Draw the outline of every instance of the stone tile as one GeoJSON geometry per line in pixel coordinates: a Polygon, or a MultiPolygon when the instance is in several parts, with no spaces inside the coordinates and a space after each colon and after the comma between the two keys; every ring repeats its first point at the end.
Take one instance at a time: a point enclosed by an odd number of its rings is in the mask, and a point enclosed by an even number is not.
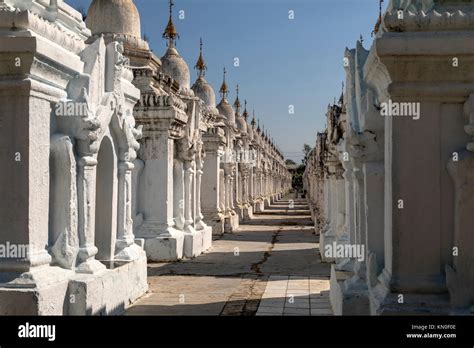
{"type": "Polygon", "coordinates": [[[285,315],[291,314],[292,315],[297,315],[308,316],[310,315],[310,311],[309,309],[301,308],[285,308],[284,312],[282,313],[285,315]]]}
{"type": "Polygon", "coordinates": [[[332,316],[334,315],[331,309],[317,309],[315,310],[311,309],[311,316],[332,316]]]}
{"type": "Polygon", "coordinates": [[[281,300],[285,301],[286,297],[284,293],[264,293],[261,298],[263,301],[263,299],[267,299],[268,300],[273,299],[277,300],[278,299],[283,299],[281,300]]]}
{"type": "Polygon", "coordinates": [[[329,295],[326,295],[318,293],[310,293],[309,295],[311,299],[315,299],[316,301],[316,299],[329,300],[329,295]]]}
{"type": "Polygon", "coordinates": [[[290,281],[309,281],[310,279],[310,277],[306,277],[290,275],[289,278],[290,281]]]}
{"type": "Polygon", "coordinates": [[[283,307],[285,304],[285,299],[283,298],[279,299],[262,299],[260,302],[260,306],[265,307],[279,307],[279,306],[283,307]]]}
{"type": "Polygon", "coordinates": [[[282,295],[283,298],[286,294],[286,289],[267,289],[269,290],[265,290],[264,294],[278,295],[282,295]]]}
{"type": "Polygon", "coordinates": [[[284,309],[283,306],[279,307],[264,307],[260,306],[257,311],[258,314],[258,312],[267,313],[271,313],[282,314],[284,309]]]}
{"type": "Polygon", "coordinates": [[[303,287],[309,289],[310,287],[310,286],[309,282],[305,281],[290,281],[292,280],[288,281],[288,287],[303,287]]]}
{"type": "Polygon", "coordinates": [[[270,313],[262,312],[258,312],[257,311],[256,316],[281,316],[284,314],[276,313],[270,313]]]}
{"type": "Polygon", "coordinates": [[[302,286],[291,286],[287,288],[287,293],[296,293],[300,294],[303,293],[309,295],[310,293],[310,291],[308,287],[302,286]]]}
{"type": "Polygon", "coordinates": [[[275,282],[270,282],[266,284],[266,289],[276,288],[280,289],[283,288],[287,288],[288,281],[277,281],[275,282]]]}
{"type": "Polygon", "coordinates": [[[316,309],[331,308],[331,306],[330,302],[315,302],[311,301],[310,304],[311,309],[316,309]]]}
{"type": "Polygon", "coordinates": [[[278,281],[286,281],[290,278],[287,276],[279,276],[273,275],[269,277],[269,282],[278,281]]]}
{"type": "Polygon", "coordinates": [[[285,316],[308,316],[310,315],[302,314],[292,314],[286,313],[282,315],[285,316]]]}
{"type": "MultiPolygon", "coordinates": [[[[290,216],[285,210],[276,215],[256,214],[251,226],[243,223],[237,233],[225,235],[213,241],[213,247],[209,252],[197,258],[171,263],[148,264],[150,291],[150,296],[143,298],[131,307],[130,314],[138,315],[142,314],[193,315],[205,314],[210,315],[242,315],[255,314],[259,316],[274,315],[302,315],[309,315],[311,304],[315,305],[320,313],[326,313],[330,310],[328,287],[329,282],[323,277],[329,277],[330,270],[329,266],[321,263],[317,256],[317,238],[314,234],[314,225],[308,216],[292,215],[299,212],[292,211],[290,216]],[[280,229],[278,241],[274,246],[271,257],[264,260],[264,254],[268,249],[275,234],[280,229]],[[234,257],[233,251],[236,246],[240,249],[240,257],[234,257]],[[259,275],[251,269],[254,264],[259,264],[259,275]],[[180,294],[185,294],[185,304],[179,304],[180,294]],[[294,304],[288,304],[290,294],[296,299],[294,304]],[[288,221],[292,224],[281,224],[288,221]]],[[[303,204],[295,207],[302,211],[308,208],[303,204]]]]}
{"type": "Polygon", "coordinates": [[[299,308],[310,309],[310,305],[309,301],[299,300],[301,301],[296,301],[292,303],[286,302],[285,305],[285,309],[290,308],[299,308]]]}
{"type": "Polygon", "coordinates": [[[309,297],[310,295],[309,291],[308,290],[300,289],[296,289],[292,290],[288,290],[286,294],[288,298],[289,297],[291,296],[298,297],[309,297]]]}
{"type": "Polygon", "coordinates": [[[285,295],[287,290],[286,287],[283,287],[279,288],[266,288],[264,292],[265,293],[276,293],[285,295]]]}

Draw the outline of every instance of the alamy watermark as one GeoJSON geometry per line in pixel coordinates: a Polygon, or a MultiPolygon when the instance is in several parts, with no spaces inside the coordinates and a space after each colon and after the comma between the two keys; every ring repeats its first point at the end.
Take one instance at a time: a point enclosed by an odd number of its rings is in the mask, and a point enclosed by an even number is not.
{"type": "Polygon", "coordinates": [[[32,339],[44,338],[51,342],[55,341],[56,335],[56,329],[55,325],[43,325],[31,324],[27,321],[25,324],[18,327],[18,337],[21,338],[34,338],[32,339]]]}
{"type": "Polygon", "coordinates": [[[420,110],[421,106],[419,102],[394,102],[389,98],[388,102],[381,103],[380,108],[381,106],[380,113],[382,116],[393,117],[410,117],[414,120],[419,120],[421,116],[420,110]]]}
{"type": "Polygon", "coordinates": [[[16,244],[8,242],[4,243],[6,244],[0,244],[0,258],[28,258],[29,254],[29,245],[27,244],[16,244]]]}
{"type": "Polygon", "coordinates": [[[55,112],[56,116],[65,117],[87,117],[89,109],[88,108],[88,103],[69,101],[61,101],[55,104],[55,112]]]}
{"type": "Polygon", "coordinates": [[[334,241],[332,244],[328,244],[324,246],[324,256],[327,258],[344,258],[357,259],[357,261],[362,262],[365,260],[365,245],[355,244],[338,244],[334,241]]]}

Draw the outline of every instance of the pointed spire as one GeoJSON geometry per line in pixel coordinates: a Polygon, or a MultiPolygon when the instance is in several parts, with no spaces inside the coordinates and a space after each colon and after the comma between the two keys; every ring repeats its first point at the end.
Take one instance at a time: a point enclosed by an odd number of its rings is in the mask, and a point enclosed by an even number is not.
{"type": "Polygon", "coordinates": [[[205,63],[202,52],[203,52],[203,42],[201,37],[200,39],[200,54],[197,62],[195,68],[196,69],[198,70],[198,75],[199,77],[203,77],[205,74],[206,69],[207,71],[207,66],[205,63]]]}
{"type": "Polygon", "coordinates": [[[245,100],[244,103],[245,107],[244,108],[243,116],[247,122],[247,120],[249,115],[247,109],[247,100],[245,100]]]}
{"type": "Polygon", "coordinates": [[[384,0],[379,0],[379,16],[374,28],[374,34],[377,34],[379,30],[382,23],[382,2],[383,4],[384,0]]]}
{"type": "Polygon", "coordinates": [[[258,120],[258,124],[257,131],[259,133],[261,133],[260,122],[260,120],[258,120]]]}
{"type": "Polygon", "coordinates": [[[226,74],[227,72],[225,67],[224,66],[223,75],[223,82],[220,89],[220,93],[222,98],[225,99],[227,96],[229,92],[228,87],[226,83],[226,74]]]}
{"type": "Polygon", "coordinates": [[[169,0],[169,8],[170,14],[168,23],[166,28],[163,34],[163,38],[168,40],[168,47],[174,47],[175,45],[176,39],[180,38],[179,37],[179,34],[178,34],[173,22],[172,17],[173,8],[174,4],[173,0],[169,0]]]}
{"type": "Polygon", "coordinates": [[[339,105],[342,106],[344,102],[344,89],[345,85],[343,80],[342,85],[342,90],[341,95],[339,101],[339,105]]]}
{"type": "Polygon", "coordinates": [[[239,93],[239,86],[237,83],[236,90],[236,99],[234,103],[234,107],[236,108],[236,114],[240,114],[241,102],[240,104],[239,93]]]}
{"type": "Polygon", "coordinates": [[[253,117],[251,122],[252,128],[256,129],[255,128],[256,124],[255,115],[255,110],[253,110],[253,117]]]}

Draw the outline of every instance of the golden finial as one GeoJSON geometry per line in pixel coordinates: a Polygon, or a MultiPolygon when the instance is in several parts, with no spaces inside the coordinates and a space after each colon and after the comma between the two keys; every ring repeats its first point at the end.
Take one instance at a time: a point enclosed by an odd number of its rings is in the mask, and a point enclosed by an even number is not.
{"type": "Polygon", "coordinates": [[[339,104],[342,106],[344,102],[344,80],[342,83],[342,90],[341,95],[339,100],[339,104]]]}
{"type": "Polygon", "coordinates": [[[223,75],[223,82],[220,89],[220,93],[222,97],[222,98],[226,98],[229,92],[228,87],[226,83],[226,74],[227,72],[225,67],[224,66],[223,75]]]}
{"type": "Polygon", "coordinates": [[[198,74],[199,77],[203,77],[205,74],[206,69],[207,71],[207,65],[206,65],[202,54],[203,44],[202,37],[200,40],[200,54],[197,62],[195,68],[196,69],[199,71],[198,74]]]}
{"type": "Polygon", "coordinates": [[[173,0],[169,0],[169,7],[170,15],[168,23],[166,28],[163,34],[163,38],[168,40],[168,46],[172,48],[175,44],[175,40],[179,38],[179,34],[178,34],[173,22],[172,17],[172,9],[174,5],[174,4],[173,0]]]}
{"type": "Polygon", "coordinates": [[[234,103],[234,107],[238,110],[235,111],[239,112],[240,110],[241,105],[239,97],[239,86],[237,83],[236,90],[236,99],[234,103]]]}
{"type": "Polygon", "coordinates": [[[379,16],[374,28],[374,33],[377,34],[380,28],[382,21],[382,2],[383,4],[384,0],[379,0],[379,16]]]}
{"type": "Polygon", "coordinates": [[[245,105],[244,109],[243,116],[245,119],[246,120],[247,120],[249,115],[248,116],[247,107],[247,100],[244,100],[244,105],[245,105]]]}

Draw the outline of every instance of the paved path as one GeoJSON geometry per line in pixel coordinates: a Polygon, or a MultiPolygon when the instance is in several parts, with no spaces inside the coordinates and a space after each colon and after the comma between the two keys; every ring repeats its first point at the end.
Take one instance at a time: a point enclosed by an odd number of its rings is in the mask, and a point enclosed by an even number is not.
{"type": "Polygon", "coordinates": [[[195,259],[171,263],[156,263],[148,265],[149,292],[126,311],[126,315],[332,315],[329,302],[329,266],[320,262],[318,238],[314,233],[314,229],[306,202],[301,199],[294,199],[294,207],[289,209],[290,196],[271,206],[264,214],[256,215],[252,221],[242,225],[236,234],[227,234],[213,242],[213,248],[208,252],[195,259]]]}

